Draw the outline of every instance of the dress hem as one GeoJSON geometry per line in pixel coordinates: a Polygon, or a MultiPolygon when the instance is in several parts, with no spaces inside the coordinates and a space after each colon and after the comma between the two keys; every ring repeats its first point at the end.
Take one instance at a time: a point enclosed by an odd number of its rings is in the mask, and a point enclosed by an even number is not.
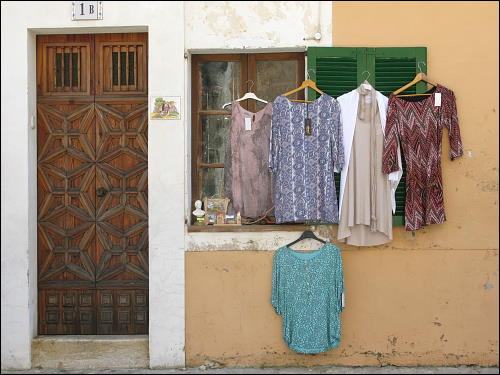
{"type": "Polygon", "coordinates": [[[310,354],[321,353],[335,348],[339,346],[340,344],[340,340],[338,339],[333,343],[332,344],[325,347],[319,348],[309,348],[309,349],[298,347],[294,345],[288,345],[290,349],[294,350],[294,351],[299,353],[310,354]]]}

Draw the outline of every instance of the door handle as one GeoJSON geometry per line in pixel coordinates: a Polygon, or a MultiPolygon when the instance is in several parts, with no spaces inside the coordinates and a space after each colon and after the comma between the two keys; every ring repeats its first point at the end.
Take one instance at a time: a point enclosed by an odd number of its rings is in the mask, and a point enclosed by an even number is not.
{"type": "Polygon", "coordinates": [[[98,197],[104,197],[107,193],[108,192],[105,188],[101,187],[99,187],[96,191],[98,197]]]}

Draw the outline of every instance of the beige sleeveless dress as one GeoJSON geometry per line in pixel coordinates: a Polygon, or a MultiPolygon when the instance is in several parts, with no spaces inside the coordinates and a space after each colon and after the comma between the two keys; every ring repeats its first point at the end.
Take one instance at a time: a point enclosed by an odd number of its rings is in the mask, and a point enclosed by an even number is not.
{"type": "Polygon", "coordinates": [[[382,160],[384,137],[380,120],[379,110],[374,89],[367,90],[361,86],[357,89],[359,94],[358,110],[345,188],[338,231],[338,238],[340,242],[358,246],[374,246],[386,243],[392,240],[392,215],[390,183],[386,174],[382,174],[382,160]]]}

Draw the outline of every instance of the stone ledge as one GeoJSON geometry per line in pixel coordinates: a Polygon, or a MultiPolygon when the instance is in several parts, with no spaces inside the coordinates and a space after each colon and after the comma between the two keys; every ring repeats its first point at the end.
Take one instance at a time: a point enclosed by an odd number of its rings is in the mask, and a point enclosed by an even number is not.
{"type": "Polygon", "coordinates": [[[149,368],[149,337],[145,335],[75,335],[73,336],[39,336],[32,340],[32,368],[61,369],[118,368],[149,368]]]}

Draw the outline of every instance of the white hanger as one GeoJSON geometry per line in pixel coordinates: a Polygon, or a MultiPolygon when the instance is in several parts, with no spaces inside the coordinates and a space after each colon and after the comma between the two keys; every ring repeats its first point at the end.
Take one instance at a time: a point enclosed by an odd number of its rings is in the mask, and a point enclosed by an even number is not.
{"type": "MultiPolygon", "coordinates": [[[[250,92],[245,93],[244,96],[234,101],[239,102],[248,99],[253,99],[267,104],[268,102],[265,100],[258,98],[254,93],[249,91],[250,92]]],[[[231,104],[233,102],[227,102],[229,103],[225,103],[222,107],[223,109],[227,106],[231,104]]],[[[254,82],[250,80],[246,82],[248,83],[249,81],[253,83],[252,84],[249,90],[250,90],[254,83],[254,82]]]]}
{"type": "Polygon", "coordinates": [[[370,77],[370,72],[369,72],[365,70],[362,74],[363,75],[364,73],[368,73],[367,77],[365,79],[361,85],[364,89],[369,90],[373,89],[372,88],[371,84],[368,81],[369,75],[370,77]]]}

